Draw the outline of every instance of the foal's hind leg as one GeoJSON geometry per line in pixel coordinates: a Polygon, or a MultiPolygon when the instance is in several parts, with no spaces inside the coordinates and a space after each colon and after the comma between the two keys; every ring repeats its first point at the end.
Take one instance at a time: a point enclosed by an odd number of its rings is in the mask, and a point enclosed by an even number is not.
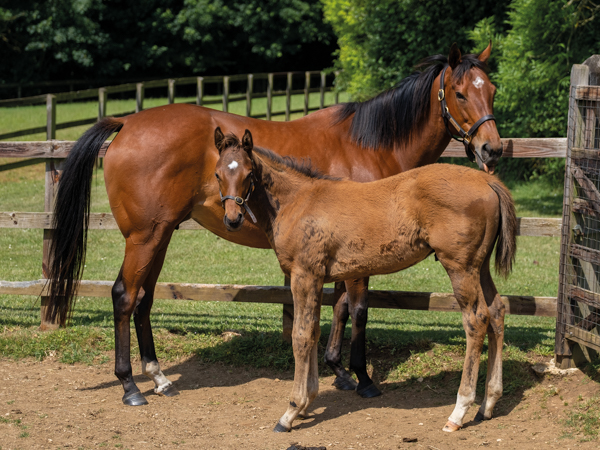
{"type": "Polygon", "coordinates": [[[157,255],[153,264],[152,269],[143,285],[144,295],[139,304],[134,311],[134,320],[139,346],[140,354],[142,361],[142,373],[154,381],[155,385],[154,393],[170,397],[180,394],[172,384],[164,375],[161,370],[156,355],[150,320],[150,313],[154,298],[154,292],[157,280],[163,265],[168,243],[167,241],[157,255]]]}
{"type": "Polygon", "coordinates": [[[368,319],[368,287],[369,277],[353,280],[350,282],[346,282],[346,286],[348,294],[349,311],[352,318],[352,336],[351,343],[350,368],[356,373],[358,380],[357,393],[364,398],[369,398],[381,395],[381,391],[375,386],[367,371],[366,360],[366,326],[368,319]]]}
{"type": "Polygon", "coordinates": [[[502,395],[503,388],[502,375],[502,355],[504,331],[504,325],[505,307],[497,291],[490,274],[489,259],[482,266],[481,281],[482,288],[490,314],[490,323],[488,327],[488,365],[485,395],[481,406],[475,418],[476,421],[488,420],[492,418],[493,409],[497,401],[502,395]]]}
{"type": "Polygon", "coordinates": [[[463,325],[466,335],[467,346],[461,381],[454,410],[443,430],[449,432],[455,431],[462,427],[463,420],[469,408],[475,399],[477,378],[484,338],[490,322],[489,313],[481,287],[479,273],[454,272],[447,269],[451,279],[455,297],[461,308],[463,319],[463,325]]]}
{"type": "MultiPolygon", "coordinates": [[[[147,404],[146,400],[133,380],[130,356],[130,318],[135,308],[142,302],[143,298],[139,298],[140,289],[145,282],[151,270],[158,251],[162,247],[160,238],[167,231],[169,237],[172,231],[154,229],[153,235],[145,239],[137,235],[130,235],[126,241],[125,258],[119,275],[112,289],[113,307],[115,330],[115,374],[122,384],[124,389],[123,403],[132,406],[147,404]]],[[[146,345],[144,352],[148,351],[146,345]]]]}
{"type": "Polygon", "coordinates": [[[341,352],[345,327],[349,317],[348,304],[348,294],[345,290],[345,282],[336,282],[335,287],[334,296],[337,300],[333,308],[333,314],[330,333],[324,357],[324,361],[332,369],[336,376],[333,384],[337,389],[344,390],[356,390],[357,384],[348,371],[346,371],[342,362],[342,357],[341,352]]]}

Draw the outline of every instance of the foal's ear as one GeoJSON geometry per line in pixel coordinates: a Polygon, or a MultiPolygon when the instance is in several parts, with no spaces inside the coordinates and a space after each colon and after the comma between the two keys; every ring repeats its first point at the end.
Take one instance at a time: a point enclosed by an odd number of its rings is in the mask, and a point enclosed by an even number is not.
{"type": "Polygon", "coordinates": [[[451,47],[448,59],[448,63],[451,68],[451,69],[455,69],[456,65],[457,67],[461,61],[462,56],[457,44],[453,43],[451,47]]]}
{"type": "Polygon", "coordinates": [[[491,54],[492,46],[492,41],[490,40],[488,45],[486,49],[483,52],[479,54],[478,58],[480,61],[486,63],[489,58],[491,54]]]}
{"type": "Polygon", "coordinates": [[[219,154],[221,153],[222,149],[221,145],[224,139],[224,135],[221,130],[220,127],[217,127],[214,133],[215,145],[219,152],[219,154]]]}
{"type": "Polygon", "coordinates": [[[252,157],[253,141],[252,136],[250,131],[246,129],[244,135],[242,139],[242,145],[244,149],[248,154],[249,157],[252,157]]]}

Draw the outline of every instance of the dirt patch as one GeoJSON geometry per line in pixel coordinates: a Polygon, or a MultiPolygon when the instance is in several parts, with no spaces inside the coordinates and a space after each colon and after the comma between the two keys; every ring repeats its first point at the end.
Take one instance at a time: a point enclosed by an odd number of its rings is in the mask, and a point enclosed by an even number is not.
{"type": "MultiPolygon", "coordinates": [[[[333,377],[321,377],[320,393],[312,408],[312,418],[296,422],[291,433],[277,434],[271,431],[285,410],[294,374],[202,363],[192,358],[187,360],[162,364],[165,373],[182,393],[175,398],[165,398],[153,394],[153,383],[144,376],[136,375],[136,382],[150,403],[142,407],[126,407],[121,403],[122,389],[114,375],[112,362],[99,366],[67,365],[51,360],[41,362],[0,360],[0,446],[1,450],[23,448],[121,448],[138,449],[155,447],[169,449],[286,449],[293,445],[331,449],[449,449],[486,447],[511,448],[598,448],[598,443],[561,438],[564,430],[560,422],[576,403],[599,393],[600,387],[580,372],[564,377],[545,375],[535,387],[517,395],[505,397],[497,404],[495,419],[479,424],[467,422],[462,430],[452,434],[440,431],[453,409],[456,391],[444,388],[433,389],[426,382],[407,385],[379,384],[385,395],[372,399],[362,399],[352,392],[338,391],[332,387],[333,377]]],[[[478,410],[474,405],[466,416],[471,420],[478,410]]],[[[139,363],[134,363],[134,373],[140,373],[139,363]]]]}

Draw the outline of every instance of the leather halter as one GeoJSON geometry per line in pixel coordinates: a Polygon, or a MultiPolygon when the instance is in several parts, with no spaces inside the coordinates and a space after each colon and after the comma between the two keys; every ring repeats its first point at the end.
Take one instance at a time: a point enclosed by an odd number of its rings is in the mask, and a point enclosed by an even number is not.
{"type": "Polygon", "coordinates": [[[254,190],[255,185],[254,184],[254,179],[252,176],[251,184],[248,190],[247,195],[245,199],[237,196],[223,196],[219,186],[219,191],[223,209],[225,209],[225,201],[229,199],[234,200],[236,204],[244,208],[244,209],[250,216],[254,223],[257,223],[257,219],[250,209],[247,203],[251,195],[254,190]]]}
{"type": "Polygon", "coordinates": [[[444,85],[444,81],[446,70],[450,66],[446,65],[441,73],[440,84],[440,88],[438,92],[438,99],[441,105],[442,115],[447,130],[451,137],[456,140],[463,143],[465,147],[465,151],[470,161],[475,163],[475,154],[483,164],[483,160],[481,156],[477,151],[473,152],[469,147],[473,136],[476,132],[480,125],[489,120],[496,120],[493,114],[486,115],[481,118],[466,132],[453,117],[450,113],[446,103],[444,85]],[[450,130],[448,123],[450,121],[460,134],[460,138],[454,135],[450,130]]]}

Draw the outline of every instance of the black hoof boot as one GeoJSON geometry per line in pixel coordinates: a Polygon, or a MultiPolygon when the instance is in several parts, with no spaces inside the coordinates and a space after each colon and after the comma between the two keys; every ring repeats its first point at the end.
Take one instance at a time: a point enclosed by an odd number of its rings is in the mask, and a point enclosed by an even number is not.
{"type": "Polygon", "coordinates": [[[282,432],[287,432],[292,431],[285,428],[285,427],[278,422],[276,426],[274,427],[273,432],[281,433],[282,432]]]}
{"type": "Polygon", "coordinates": [[[363,398],[371,398],[376,397],[382,395],[382,392],[374,385],[376,384],[371,384],[366,387],[358,390],[357,391],[358,395],[359,395],[363,398]]]}
{"type": "Polygon", "coordinates": [[[138,391],[124,396],[122,400],[125,405],[130,406],[139,406],[146,405],[149,403],[148,402],[142,394],[138,391]]]}
{"type": "Polygon", "coordinates": [[[157,393],[160,395],[162,395],[166,397],[172,397],[176,396],[180,394],[178,390],[173,386],[175,385],[170,385],[162,391],[157,393]]]}
{"type": "Polygon", "coordinates": [[[488,420],[490,419],[486,419],[482,413],[480,412],[478,412],[475,417],[474,420],[474,422],[479,423],[485,421],[483,420],[488,420]]]}
{"type": "Polygon", "coordinates": [[[333,386],[340,390],[356,390],[357,386],[357,385],[356,381],[351,378],[346,378],[338,376],[337,376],[333,383],[333,386]]]}

